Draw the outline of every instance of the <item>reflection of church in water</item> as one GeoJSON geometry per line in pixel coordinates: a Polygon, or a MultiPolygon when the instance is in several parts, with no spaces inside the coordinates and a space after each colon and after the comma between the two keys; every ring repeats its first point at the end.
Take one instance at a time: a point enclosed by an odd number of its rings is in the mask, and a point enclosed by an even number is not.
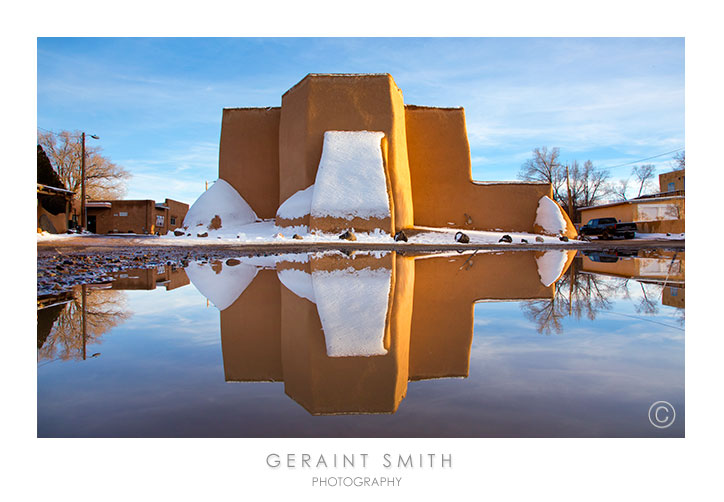
{"type": "Polygon", "coordinates": [[[207,266],[192,264],[186,271],[192,283],[220,309],[221,335],[225,379],[230,382],[284,382],[286,394],[313,414],[370,413],[394,413],[406,394],[408,381],[468,376],[473,332],[474,302],[490,300],[550,299],[554,296],[555,281],[571,264],[575,251],[496,253],[485,252],[411,257],[390,252],[360,253],[350,256],[339,253],[286,256],[277,261],[270,258],[228,260],[207,266]]]}

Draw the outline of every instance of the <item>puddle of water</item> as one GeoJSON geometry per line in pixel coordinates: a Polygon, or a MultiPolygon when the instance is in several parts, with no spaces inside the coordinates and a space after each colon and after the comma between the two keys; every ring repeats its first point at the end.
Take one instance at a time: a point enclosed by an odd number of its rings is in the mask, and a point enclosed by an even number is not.
{"type": "Polygon", "coordinates": [[[685,254],[679,251],[578,252],[548,251],[453,253],[416,257],[387,252],[344,254],[339,252],[230,259],[175,269],[167,267],[119,272],[107,286],[76,286],[72,292],[38,298],[38,436],[76,437],[119,436],[224,437],[527,437],[531,436],[682,437],[684,433],[684,350],[685,254]],[[649,419],[649,406],[662,399],[674,407],[677,416],[669,428],[654,427],[649,419]]]}

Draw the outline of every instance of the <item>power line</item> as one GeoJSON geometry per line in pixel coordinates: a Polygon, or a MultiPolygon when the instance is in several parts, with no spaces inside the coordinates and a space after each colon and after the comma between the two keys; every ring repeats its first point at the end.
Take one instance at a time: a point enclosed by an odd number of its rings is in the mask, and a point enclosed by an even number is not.
{"type": "Polygon", "coordinates": [[[650,157],[629,162],[613,166],[607,166],[602,169],[611,169],[621,167],[656,158],[671,154],[685,149],[684,147],[671,151],[660,154],[650,157]]]}

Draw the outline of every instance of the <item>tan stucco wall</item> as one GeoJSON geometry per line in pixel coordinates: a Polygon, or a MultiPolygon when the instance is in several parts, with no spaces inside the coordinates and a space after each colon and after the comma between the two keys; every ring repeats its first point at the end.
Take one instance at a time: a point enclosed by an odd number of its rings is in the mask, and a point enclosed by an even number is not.
{"type": "Polygon", "coordinates": [[[406,112],[407,140],[415,226],[467,228],[477,230],[495,230],[533,232],[539,198],[546,196],[552,197],[550,184],[497,183],[493,184],[475,184],[472,179],[470,154],[463,108],[432,108],[407,105],[406,112]],[[469,224],[467,215],[473,220],[469,224]]]}
{"type": "Polygon", "coordinates": [[[294,266],[308,271],[344,269],[351,267],[358,269],[366,267],[391,269],[393,274],[386,326],[385,345],[388,354],[368,357],[327,357],[324,334],[316,305],[282,287],[281,299],[282,309],[282,363],[284,371],[285,392],[312,414],[367,413],[393,413],[406,393],[408,376],[407,372],[409,355],[408,351],[411,308],[409,299],[412,279],[406,275],[411,271],[409,264],[402,265],[400,273],[405,277],[397,279],[395,257],[392,253],[378,259],[362,256],[351,260],[341,256],[325,256],[300,266],[294,266]],[[394,303],[399,296],[399,303],[395,308],[394,303]]]}
{"type": "MultiPolygon", "coordinates": [[[[385,134],[382,146],[391,212],[390,221],[338,221],[331,218],[299,218],[294,221],[278,219],[280,226],[308,225],[311,231],[338,232],[347,228],[365,231],[381,228],[393,234],[400,229],[416,226],[449,227],[489,230],[536,232],[534,225],[538,202],[542,196],[553,197],[550,184],[501,182],[485,183],[472,181],[470,154],[463,108],[433,108],[404,105],[402,93],[389,74],[348,75],[324,74],[309,74],[283,95],[281,108],[244,108],[224,110],[220,148],[219,177],[229,182],[262,218],[275,218],[278,206],[294,194],[314,184],[322,152],[324,133],[329,130],[357,130],[380,131],[385,134]]],[[[577,233],[565,213],[568,228],[564,234],[572,238],[577,233]]]]}
{"type": "Polygon", "coordinates": [[[113,207],[87,207],[87,212],[88,216],[96,215],[96,233],[101,234],[114,232],[121,233],[131,232],[138,233],[150,233],[155,231],[155,202],[152,200],[116,200],[110,201],[113,207]],[[128,216],[113,216],[122,212],[126,212],[128,216]]]}
{"type": "MultiPolygon", "coordinates": [[[[392,223],[388,231],[393,234],[396,229],[413,226],[412,201],[407,163],[407,147],[405,129],[405,115],[402,94],[389,74],[352,76],[330,75],[309,75],[283,95],[279,135],[280,201],[284,201],[298,191],[306,188],[314,183],[322,152],[324,132],[330,130],[350,131],[355,130],[382,131],[385,135],[387,146],[386,174],[391,187],[392,223]]],[[[316,226],[312,221],[311,228],[326,231],[323,220],[316,226]]]]}
{"type": "Polygon", "coordinates": [[[613,217],[623,222],[636,222],[638,232],[651,233],[683,233],[685,229],[685,198],[653,198],[637,201],[623,202],[619,204],[588,208],[580,210],[581,223],[585,224],[593,218],[613,217]],[[675,206],[678,219],[666,219],[651,221],[646,219],[644,207],[649,206],[660,205],[669,204],[675,206]]]}
{"type": "Polygon", "coordinates": [[[509,300],[553,298],[554,286],[545,287],[540,281],[534,252],[514,252],[504,254],[482,253],[475,255],[446,256],[430,258],[418,258],[415,262],[414,302],[410,340],[410,380],[449,377],[466,377],[469,372],[470,351],[473,337],[474,302],[484,300],[509,300]]]}
{"type": "Polygon", "coordinates": [[[166,216],[166,231],[172,231],[183,226],[183,221],[189,209],[189,204],[166,198],[164,203],[169,209],[166,216]],[[175,218],[175,223],[171,223],[171,218],[175,218]]]}
{"type": "Polygon", "coordinates": [[[281,111],[277,106],[267,108],[232,108],[223,110],[219,157],[219,178],[223,179],[233,186],[256,213],[261,219],[274,218],[278,207],[285,199],[279,200],[280,190],[279,149],[279,134],[281,111]]]}
{"type": "Polygon", "coordinates": [[[671,182],[675,183],[674,184],[673,190],[685,190],[685,170],[681,170],[664,173],[659,175],[659,185],[660,192],[664,192],[673,191],[667,186],[671,182]]]}
{"type": "Polygon", "coordinates": [[[37,229],[48,231],[52,233],[65,233],[68,229],[69,212],[64,212],[54,215],[44,209],[39,200],[37,203],[37,229]],[[43,228],[44,226],[40,220],[46,218],[51,224],[53,228],[43,228]]]}
{"type": "Polygon", "coordinates": [[[662,304],[673,307],[683,309],[685,308],[685,289],[682,284],[682,286],[668,286],[664,287],[662,295],[662,304]]]}
{"type": "Polygon", "coordinates": [[[281,358],[281,286],[275,270],[259,270],[255,278],[234,303],[220,313],[221,339],[225,377],[226,381],[281,381],[283,377],[281,358]]]}
{"type": "Polygon", "coordinates": [[[115,233],[157,233],[162,234],[180,227],[189,208],[187,204],[170,199],[166,199],[162,204],[170,209],[158,208],[154,200],[120,200],[104,201],[110,203],[112,207],[87,207],[88,215],[96,217],[96,234],[115,233]],[[164,225],[160,227],[156,225],[156,216],[164,216],[164,225]],[[170,225],[170,215],[176,215],[176,225],[170,225]],[[120,216],[120,212],[126,212],[128,216],[120,216]]]}
{"type": "Polygon", "coordinates": [[[685,253],[680,251],[658,250],[641,250],[636,258],[622,258],[615,262],[605,262],[595,261],[584,255],[581,262],[581,267],[583,271],[634,279],[662,280],[685,282],[685,253]]]}
{"type": "Polygon", "coordinates": [[[114,279],[111,283],[111,289],[124,290],[152,290],[156,288],[159,283],[164,285],[167,291],[189,284],[189,279],[184,269],[180,268],[176,269],[168,266],[160,266],[155,268],[145,268],[125,269],[111,274],[114,279]]]}

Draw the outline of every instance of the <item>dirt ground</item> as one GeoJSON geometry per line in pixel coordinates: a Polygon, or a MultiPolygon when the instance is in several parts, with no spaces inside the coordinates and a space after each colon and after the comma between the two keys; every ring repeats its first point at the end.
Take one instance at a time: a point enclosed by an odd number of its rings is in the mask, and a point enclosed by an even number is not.
{"type": "Polygon", "coordinates": [[[210,262],[237,256],[264,256],[286,253],[317,252],[337,250],[347,253],[369,250],[385,250],[412,255],[451,251],[498,250],[512,251],[564,249],[589,250],[636,249],[662,248],[684,250],[685,241],[657,240],[570,241],[551,244],[535,244],[527,243],[467,244],[454,243],[448,244],[366,243],[344,241],[328,243],[308,242],[253,244],[205,244],[191,245],[151,236],[82,236],[37,242],[37,295],[53,294],[68,290],[78,284],[106,283],[112,280],[111,274],[125,269],[157,267],[161,265],[174,268],[187,266],[191,261],[210,262]]]}

